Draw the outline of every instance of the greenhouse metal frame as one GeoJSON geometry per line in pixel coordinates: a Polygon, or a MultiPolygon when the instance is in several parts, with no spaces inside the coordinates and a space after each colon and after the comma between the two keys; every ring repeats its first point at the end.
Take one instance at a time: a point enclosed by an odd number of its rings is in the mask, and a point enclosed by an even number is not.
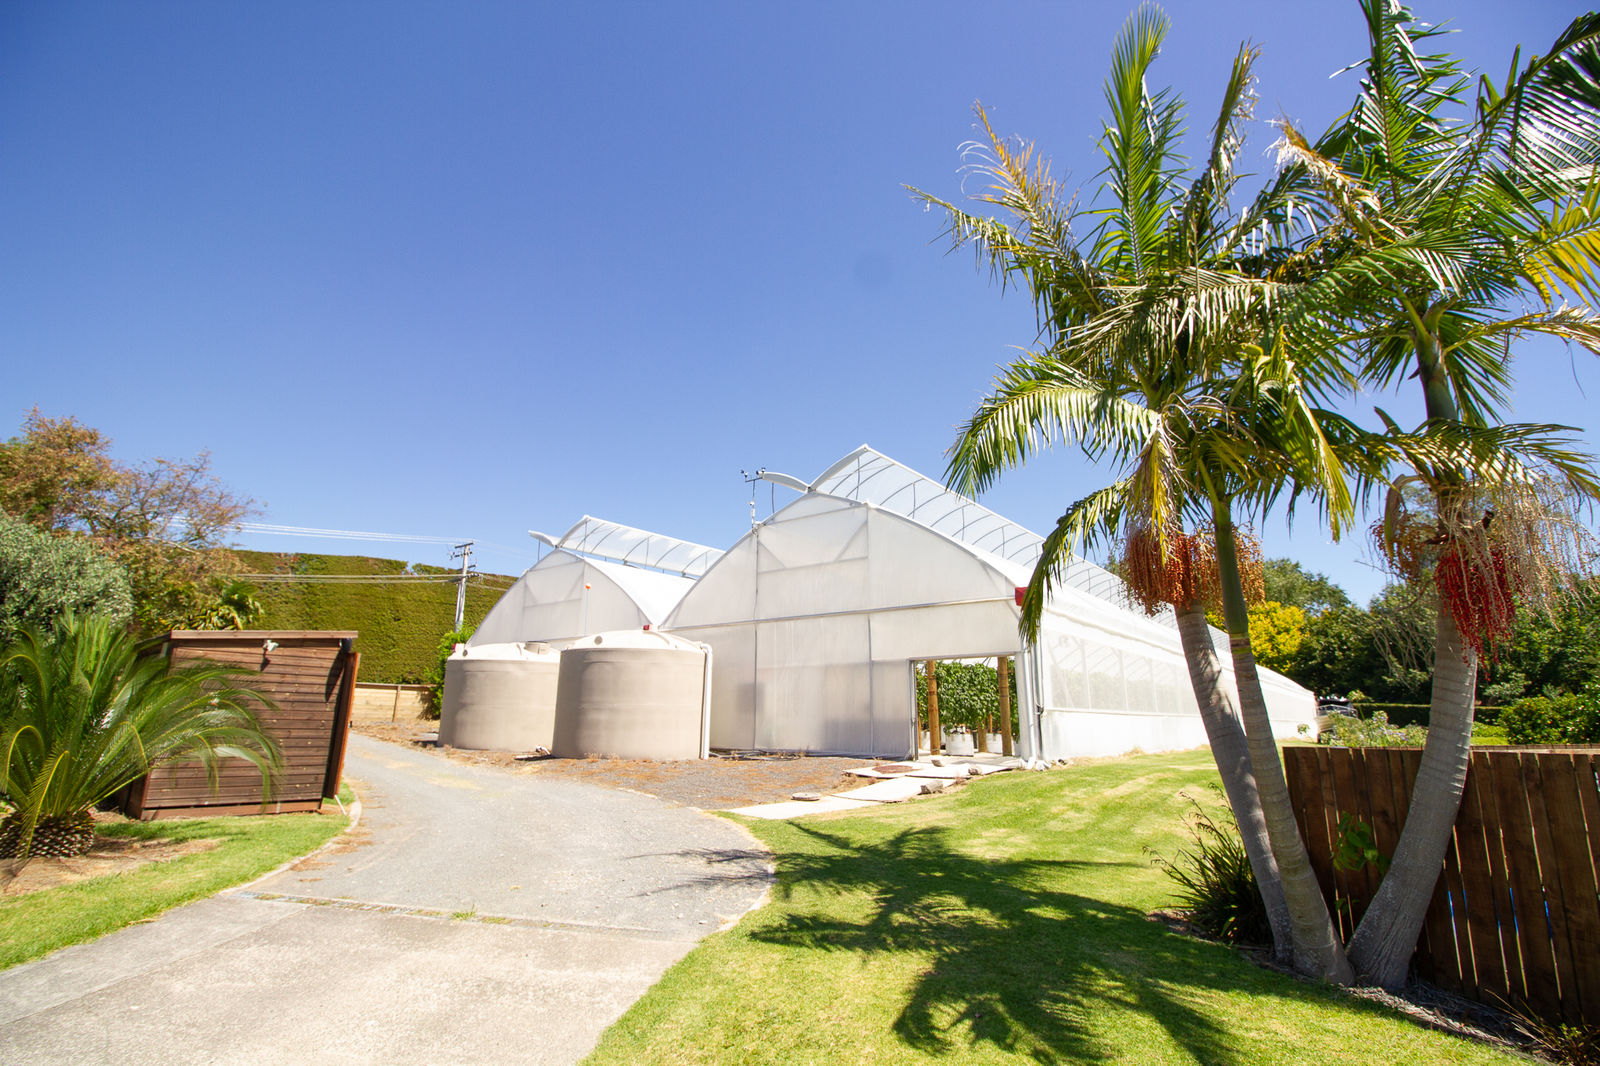
{"type": "Polygon", "coordinates": [[[585,515],[559,538],[532,534],[553,549],[525,572],[491,609],[466,643],[471,647],[493,644],[565,641],[605,631],[658,627],[700,575],[722,554],[716,549],[585,515]]]}
{"type": "MultiPolygon", "coordinates": [[[[1022,642],[1018,601],[1040,555],[1042,537],[863,444],[808,484],[782,474],[760,475],[803,493],[757,524],[726,552],[586,516],[559,539],[534,534],[555,549],[520,578],[485,619],[468,644],[565,640],[609,630],[657,627],[713,648],[710,742],[712,748],[907,758],[919,750],[914,665],[928,660],[1016,658],[1019,755],[1043,759],[1179,749],[1206,744],[1172,611],[1150,616],[1131,601],[1120,579],[1084,559],[1067,565],[1044,609],[1037,641],[1022,642]]],[[[1315,727],[1315,697],[1288,679],[1262,668],[1260,674],[1274,728],[1281,737],[1315,727]]],[[[1228,689],[1234,670],[1225,635],[1212,630],[1228,689]]]]}
{"type": "MultiPolygon", "coordinates": [[[[1028,583],[1043,540],[1036,534],[864,445],[825,471],[802,496],[757,525],[710,567],[667,618],[665,629],[712,646],[716,654],[711,725],[712,747],[904,758],[917,752],[914,664],[929,659],[1017,658],[1020,755],[1047,759],[1187,748],[1207,743],[1171,610],[1152,618],[1131,605],[1120,579],[1086,560],[1069,565],[1044,610],[1038,642],[1023,644],[1017,591],[1028,583]]],[[[1274,672],[1260,671],[1275,729],[1284,736],[1315,725],[1313,694],[1274,672]]],[[[1229,687],[1233,670],[1224,637],[1213,630],[1229,687]]]]}

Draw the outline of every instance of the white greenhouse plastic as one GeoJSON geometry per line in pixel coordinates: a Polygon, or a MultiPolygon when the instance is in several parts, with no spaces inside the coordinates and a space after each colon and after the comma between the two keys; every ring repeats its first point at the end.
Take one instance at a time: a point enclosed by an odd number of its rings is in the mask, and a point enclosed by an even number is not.
{"type": "MultiPolygon", "coordinates": [[[[1171,613],[1153,619],[1127,607],[1125,589],[1111,574],[1086,562],[1074,566],[1046,609],[1037,646],[1022,647],[1015,590],[1027,583],[1041,538],[865,446],[831,467],[805,494],[755,527],[705,573],[665,621],[667,630],[710,645],[715,650],[710,735],[711,747],[905,757],[915,751],[914,663],[918,660],[1016,656],[1021,755],[1048,758],[1194,747],[1206,742],[1171,613]]],[[[1300,724],[1315,723],[1313,694],[1276,674],[1260,671],[1278,735],[1294,736],[1300,724]]],[[[1223,669],[1232,677],[1224,642],[1223,669]]]]}
{"type": "Polygon", "coordinates": [[[470,646],[504,643],[564,641],[600,632],[659,626],[699,576],[723,554],[716,549],[585,515],[558,539],[535,533],[531,535],[552,547],[551,553],[525,572],[491,609],[466,643],[470,646]]]}

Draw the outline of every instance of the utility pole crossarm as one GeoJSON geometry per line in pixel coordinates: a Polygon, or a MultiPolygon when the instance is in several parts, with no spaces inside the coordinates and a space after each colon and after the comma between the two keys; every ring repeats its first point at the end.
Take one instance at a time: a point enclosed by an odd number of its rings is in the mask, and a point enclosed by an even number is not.
{"type": "Polygon", "coordinates": [[[461,558],[461,568],[460,575],[457,579],[457,591],[455,607],[453,631],[459,632],[463,625],[464,619],[465,597],[469,565],[474,541],[470,540],[454,546],[451,555],[452,559],[461,558]]]}

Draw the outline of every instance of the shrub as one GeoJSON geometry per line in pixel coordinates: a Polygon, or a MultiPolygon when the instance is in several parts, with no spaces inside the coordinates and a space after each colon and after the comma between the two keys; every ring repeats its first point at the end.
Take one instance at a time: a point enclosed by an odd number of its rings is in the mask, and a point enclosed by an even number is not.
{"type": "Polygon", "coordinates": [[[1471,743],[1478,745],[1504,745],[1510,742],[1503,727],[1481,721],[1474,721],[1471,736],[1471,743]]]}
{"type": "Polygon", "coordinates": [[[1525,698],[1502,709],[1498,722],[1510,744],[1586,744],[1600,742],[1600,688],[1592,683],[1582,694],[1563,694],[1525,698]]]}
{"type": "Polygon", "coordinates": [[[448,631],[440,638],[433,660],[421,676],[421,683],[432,686],[427,694],[424,712],[425,717],[437,720],[441,717],[446,662],[457,644],[467,642],[476,626],[465,626],[461,629],[448,631]]]}
{"type": "Polygon", "coordinates": [[[1177,884],[1179,909],[1197,931],[1231,942],[1265,944],[1271,941],[1271,927],[1261,895],[1231,812],[1224,801],[1211,813],[1191,797],[1192,811],[1184,821],[1193,845],[1179,851],[1171,862],[1147,847],[1146,854],[1177,884]]]}
{"type": "Polygon", "coordinates": [[[1427,731],[1423,726],[1411,725],[1402,727],[1391,725],[1385,711],[1377,710],[1368,719],[1345,715],[1332,715],[1331,744],[1343,747],[1420,747],[1425,742],[1427,731]]]}
{"type": "Polygon", "coordinates": [[[48,628],[63,612],[97,613],[108,617],[118,624],[125,624],[133,611],[128,579],[122,567],[83,538],[72,534],[55,535],[35,529],[25,522],[0,511],[0,643],[13,637],[25,624],[48,628]]]}

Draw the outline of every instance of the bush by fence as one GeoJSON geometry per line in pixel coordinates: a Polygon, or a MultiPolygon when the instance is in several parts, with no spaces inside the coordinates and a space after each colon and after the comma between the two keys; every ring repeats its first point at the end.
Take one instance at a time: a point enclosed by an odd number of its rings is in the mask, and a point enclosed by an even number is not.
{"type": "Polygon", "coordinates": [[[1533,697],[1519,700],[1505,709],[1500,717],[1500,724],[1505,730],[1508,742],[1515,744],[1589,744],[1600,742],[1600,693],[1592,686],[1581,694],[1561,694],[1549,697],[1533,697]]]}

